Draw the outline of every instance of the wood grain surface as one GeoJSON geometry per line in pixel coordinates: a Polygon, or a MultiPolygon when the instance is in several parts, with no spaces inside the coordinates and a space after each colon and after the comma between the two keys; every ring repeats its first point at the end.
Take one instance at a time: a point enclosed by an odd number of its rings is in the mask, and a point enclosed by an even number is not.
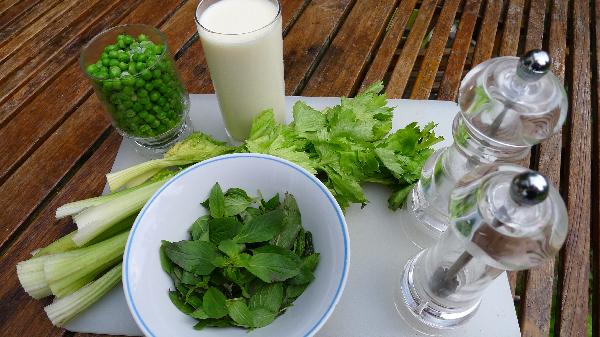
{"type": "MultiPolygon", "coordinates": [[[[313,96],[352,96],[371,82],[383,80],[388,97],[399,98],[457,100],[461,80],[469,69],[490,58],[502,55],[519,55],[535,47],[548,50],[553,60],[552,71],[563,82],[569,98],[569,117],[562,131],[535,148],[527,164],[543,173],[561,191],[569,210],[569,233],[565,246],[556,260],[524,273],[510,275],[523,337],[547,336],[552,329],[556,337],[588,336],[588,313],[592,314],[592,336],[600,337],[600,206],[600,182],[599,171],[600,148],[598,114],[600,103],[600,0],[282,0],[286,94],[313,96]]],[[[214,91],[194,21],[195,10],[199,0],[0,0],[0,210],[0,279],[0,336],[38,336],[91,337],[99,335],[71,333],[52,327],[41,307],[48,302],[31,300],[18,285],[14,264],[27,258],[32,251],[75,229],[69,220],[54,220],[55,208],[67,202],[97,195],[101,192],[121,141],[78,64],[79,51],[94,36],[105,29],[124,23],[144,23],[158,27],[164,32],[184,84],[190,93],[210,93],[214,91]]]]}

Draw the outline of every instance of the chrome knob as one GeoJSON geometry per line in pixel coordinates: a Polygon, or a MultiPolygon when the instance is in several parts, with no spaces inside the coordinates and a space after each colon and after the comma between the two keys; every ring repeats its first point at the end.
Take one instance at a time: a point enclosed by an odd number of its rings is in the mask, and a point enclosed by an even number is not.
{"type": "Polygon", "coordinates": [[[538,172],[532,171],[526,171],[515,176],[512,181],[510,188],[510,196],[515,202],[521,205],[534,205],[544,201],[548,195],[549,189],[549,184],[546,178],[538,172]]]}
{"type": "Polygon", "coordinates": [[[551,60],[550,56],[547,52],[538,49],[534,49],[524,54],[519,60],[517,71],[517,75],[521,78],[526,81],[536,81],[542,77],[550,70],[551,64],[551,60]]]}

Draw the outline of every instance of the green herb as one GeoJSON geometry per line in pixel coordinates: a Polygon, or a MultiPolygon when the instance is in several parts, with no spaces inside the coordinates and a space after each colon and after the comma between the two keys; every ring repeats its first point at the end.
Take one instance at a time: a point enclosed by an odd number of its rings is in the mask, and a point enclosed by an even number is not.
{"type": "MultiPolygon", "coordinates": [[[[238,326],[249,329],[261,328],[269,324],[300,296],[313,279],[319,260],[319,254],[314,252],[311,233],[302,229],[301,216],[296,201],[291,194],[286,193],[282,203],[278,194],[267,200],[248,196],[246,192],[238,188],[231,188],[224,193],[219,184],[215,184],[210,191],[209,198],[201,204],[207,208],[208,214],[200,217],[192,224],[190,230],[191,240],[172,243],[164,240],[160,248],[161,267],[174,281],[173,290],[169,291],[169,296],[174,305],[182,312],[198,321],[194,328],[238,326]]],[[[40,284],[39,291],[44,292],[44,287],[40,284]]]]}
{"type": "MultiPolygon", "coordinates": [[[[339,105],[319,111],[302,102],[297,102],[293,108],[294,121],[288,125],[278,124],[272,110],[265,110],[254,119],[249,136],[243,145],[236,148],[218,142],[207,136],[197,133],[173,147],[164,158],[137,165],[124,171],[106,175],[112,190],[129,183],[143,181],[144,175],[168,167],[180,167],[222,154],[232,152],[246,152],[270,154],[292,161],[316,175],[327,186],[343,209],[354,203],[364,204],[368,202],[361,185],[368,182],[386,185],[392,192],[389,202],[390,209],[396,209],[402,205],[414,183],[419,179],[422,166],[433,151],[431,146],[443,139],[432,132],[436,124],[430,123],[421,129],[414,122],[391,134],[393,109],[387,106],[387,100],[381,92],[383,88],[382,83],[376,83],[353,98],[342,98],[339,105]]],[[[244,210],[252,201],[243,192],[231,190],[224,194],[224,217],[242,214],[249,216],[244,210]]],[[[274,209],[278,206],[279,198],[261,202],[260,209],[274,209]]],[[[214,210],[219,216],[222,211],[220,207],[214,210]]],[[[287,241],[281,244],[289,245],[287,241]]]]}

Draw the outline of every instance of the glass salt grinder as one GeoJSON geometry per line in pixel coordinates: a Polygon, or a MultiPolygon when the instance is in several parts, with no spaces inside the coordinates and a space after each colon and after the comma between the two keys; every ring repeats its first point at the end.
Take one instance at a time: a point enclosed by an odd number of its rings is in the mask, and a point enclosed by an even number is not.
{"type": "Polygon", "coordinates": [[[505,270],[522,270],[534,267],[555,256],[564,242],[567,232],[567,214],[565,205],[559,194],[541,174],[512,164],[482,165],[462,178],[452,192],[449,205],[450,219],[449,228],[435,245],[422,251],[407,262],[395,293],[396,307],[402,318],[414,329],[427,335],[439,335],[448,330],[463,324],[476,313],[485,289],[505,270]]]}
{"type": "Polygon", "coordinates": [[[500,57],[491,59],[478,65],[466,75],[461,84],[458,101],[460,110],[453,122],[453,145],[436,151],[426,162],[423,167],[421,177],[408,199],[404,209],[416,216],[416,220],[403,228],[407,237],[420,248],[425,248],[434,244],[445,230],[448,222],[448,204],[450,192],[461,177],[479,165],[497,162],[508,163],[517,163],[528,154],[532,146],[541,142],[560,130],[566,117],[567,109],[567,97],[561,82],[549,71],[551,62],[549,54],[541,50],[531,50],[520,58],[514,57],[500,57]]]}

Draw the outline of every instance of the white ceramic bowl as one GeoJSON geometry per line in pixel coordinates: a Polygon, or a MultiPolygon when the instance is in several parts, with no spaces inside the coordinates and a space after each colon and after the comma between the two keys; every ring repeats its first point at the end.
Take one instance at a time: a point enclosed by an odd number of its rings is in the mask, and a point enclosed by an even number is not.
{"type": "Polygon", "coordinates": [[[345,285],[350,261],[349,238],[343,214],[331,193],[318,179],[302,168],[288,161],[276,157],[257,154],[232,154],[218,157],[199,163],[183,171],[171,179],[149,200],[135,221],[125,249],[123,275],[123,284],[128,306],[137,324],[146,336],[163,337],[285,337],[313,336],[323,325],[331,314],[341,295],[345,285]],[[215,182],[219,183],[224,190],[238,186],[254,196],[259,189],[266,199],[277,193],[291,192],[295,197],[302,215],[303,226],[312,232],[315,249],[321,256],[314,280],[306,290],[285,313],[268,326],[251,332],[236,328],[207,328],[201,331],[193,330],[195,320],[178,311],[170,301],[167,292],[173,286],[171,278],[162,271],[159,260],[159,249],[161,240],[177,241],[189,238],[188,230],[193,221],[207,212],[199,203],[205,200],[215,182]]]}

